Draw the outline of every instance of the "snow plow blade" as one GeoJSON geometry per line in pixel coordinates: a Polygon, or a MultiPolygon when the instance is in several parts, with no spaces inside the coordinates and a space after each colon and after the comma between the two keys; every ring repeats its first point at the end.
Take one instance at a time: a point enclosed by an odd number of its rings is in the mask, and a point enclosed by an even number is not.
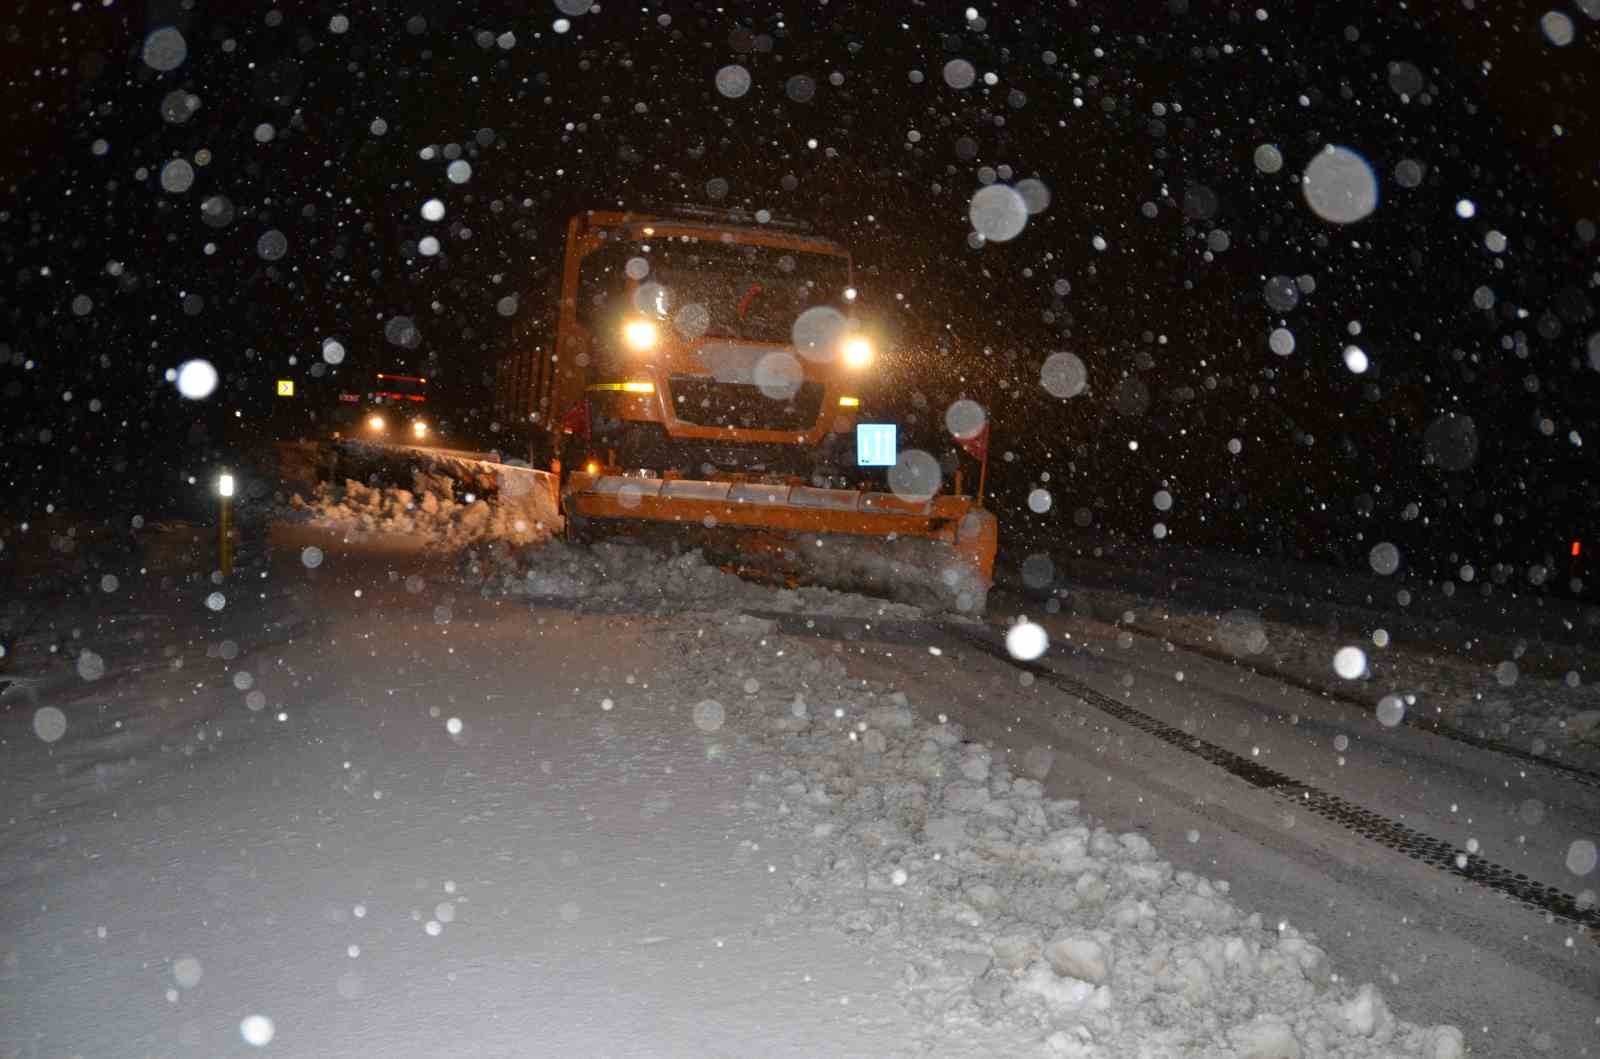
{"type": "Polygon", "coordinates": [[[969,497],[939,495],[919,502],[891,494],[815,488],[801,485],[643,478],[572,473],[562,496],[569,533],[584,540],[626,535],[655,543],[700,548],[710,561],[728,565],[743,576],[775,579],[875,595],[928,608],[975,614],[982,612],[992,580],[998,536],[996,518],[969,497]]]}

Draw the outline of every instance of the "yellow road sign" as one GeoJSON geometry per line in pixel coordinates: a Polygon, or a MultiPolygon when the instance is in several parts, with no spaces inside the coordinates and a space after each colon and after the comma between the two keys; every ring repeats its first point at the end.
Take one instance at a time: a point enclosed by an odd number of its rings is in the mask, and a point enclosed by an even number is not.
{"type": "Polygon", "coordinates": [[[279,379],[277,382],[277,395],[281,397],[292,397],[295,393],[295,385],[293,380],[287,379],[279,379]]]}

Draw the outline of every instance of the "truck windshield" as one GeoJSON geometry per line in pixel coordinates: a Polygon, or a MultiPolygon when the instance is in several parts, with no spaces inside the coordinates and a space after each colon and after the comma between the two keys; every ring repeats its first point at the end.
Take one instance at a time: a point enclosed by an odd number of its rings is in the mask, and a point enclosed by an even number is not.
{"type": "Polygon", "coordinates": [[[640,281],[633,298],[636,310],[670,320],[674,329],[685,338],[705,336],[769,342],[788,342],[796,316],[812,306],[842,303],[849,280],[848,261],[843,256],[710,241],[676,240],[651,245],[628,262],[628,274],[640,281]]]}

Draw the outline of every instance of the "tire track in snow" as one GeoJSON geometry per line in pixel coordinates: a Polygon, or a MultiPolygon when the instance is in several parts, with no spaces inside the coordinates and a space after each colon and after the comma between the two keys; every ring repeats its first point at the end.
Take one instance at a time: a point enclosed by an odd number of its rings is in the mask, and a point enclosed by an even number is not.
{"type": "MultiPolygon", "coordinates": [[[[1402,716],[1400,723],[1404,726],[1541,767],[1585,786],[1600,789],[1600,774],[1569,763],[1536,754],[1499,740],[1475,735],[1463,729],[1409,710],[1402,716]]],[[[1132,624],[1114,622],[1114,627],[1158,641],[1172,643],[1174,647],[1210,660],[1243,668],[1258,676],[1285,684],[1328,701],[1348,706],[1364,714],[1371,714],[1372,705],[1339,694],[1323,686],[1292,674],[1263,667],[1224,651],[1192,643],[1176,641],[1159,631],[1132,624]]]]}
{"type": "Polygon", "coordinates": [[[937,627],[949,636],[1013,667],[1025,671],[1097,709],[1224,770],[1247,783],[1297,807],[1308,810],[1359,835],[1423,863],[1513,899],[1537,911],[1547,913],[1586,929],[1592,939],[1600,928],[1600,907],[1581,905],[1574,896],[1415,829],[1186,732],[1104,694],[1082,682],[1039,663],[1013,659],[1003,645],[972,629],[946,623],[937,627]]]}

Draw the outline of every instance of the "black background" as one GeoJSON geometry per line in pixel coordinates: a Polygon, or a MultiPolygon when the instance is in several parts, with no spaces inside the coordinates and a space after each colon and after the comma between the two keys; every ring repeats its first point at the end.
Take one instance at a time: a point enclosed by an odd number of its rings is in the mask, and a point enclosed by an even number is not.
{"type": "Polygon", "coordinates": [[[493,444],[490,385],[497,356],[540,337],[567,216],[586,208],[711,201],[707,182],[726,181],[724,204],[801,216],[855,249],[866,311],[889,338],[874,407],[937,447],[947,404],[966,395],[988,408],[994,430],[990,491],[1011,551],[1124,537],[1268,550],[1362,564],[1372,542],[1395,541],[1414,565],[1532,561],[1592,528],[1600,375],[1592,366],[1600,149],[1591,113],[1600,25],[1575,4],[1048,3],[966,6],[832,1],[826,4],[607,4],[555,33],[556,4],[144,4],[109,9],[26,2],[1,19],[7,141],[0,219],[0,470],[16,507],[86,505],[112,493],[157,502],[233,447],[306,428],[330,394],[376,367],[428,373],[457,436],[493,444]],[[1316,217],[1296,181],[1325,144],[1348,145],[1371,163],[1381,190],[1376,212],[1349,226],[1316,217]],[[1042,180],[1052,200],[1013,241],[972,247],[968,202],[984,181],[1042,180]],[[1089,368],[1089,391],[1062,401],[1040,388],[1039,366],[1052,351],[1074,352],[1089,368]],[[1478,446],[1469,460],[1429,461],[1428,428],[1446,416],[1471,417],[1478,446]],[[223,385],[203,402],[182,400],[164,374],[192,356],[212,361],[223,385]],[[141,58],[147,34],[168,25],[184,34],[188,58],[168,73],[141,58]],[[1262,291],[1279,274],[1315,281],[1292,311],[1272,310],[1262,291]],[[187,192],[162,190],[161,165],[210,153],[187,192]],[[1577,40],[1556,48],[1539,26],[1552,6],[1572,18],[1577,40]],[[737,62],[752,75],[747,96],[723,98],[715,73],[737,62]],[[163,120],[162,100],[177,89],[199,98],[186,122],[163,120]],[[952,58],[972,62],[981,80],[958,91],[941,74],[952,58]],[[208,225],[200,203],[217,194],[232,201],[231,223],[208,225]],[[1283,152],[1283,171],[1263,175],[1251,159],[1264,142],[1283,152]],[[256,242],[270,228],[287,237],[287,254],[264,261],[256,242]],[[1403,158],[1426,166],[1420,187],[1403,188],[1393,174],[1403,158]],[[1353,375],[1340,354],[1353,341],[1370,354],[1371,370],[1353,375]],[[1273,355],[1266,336],[1280,325],[1296,335],[1293,355],[1273,355]],[[446,179],[446,148],[473,166],[464,185],[446,179]],[[340,367],[319,366],[329,336],[350,351],[340,367]],[[1422,92],[1402,98],[1400,62],[1417,68],[1422,92]],[[392,343],[395,316],[415,321],[415,345],[392,343]],[[449,212],[436,224],[419,213],[436,196],[449,212]],[[273,397],[277,378],[297,381],[295,401],[273,397]],[[1036,514],[1025,501],[1042,487],[1051,506],[1036,514]],[[443,244],[436,257],[416,252],[430,233],[443,244]]]}

